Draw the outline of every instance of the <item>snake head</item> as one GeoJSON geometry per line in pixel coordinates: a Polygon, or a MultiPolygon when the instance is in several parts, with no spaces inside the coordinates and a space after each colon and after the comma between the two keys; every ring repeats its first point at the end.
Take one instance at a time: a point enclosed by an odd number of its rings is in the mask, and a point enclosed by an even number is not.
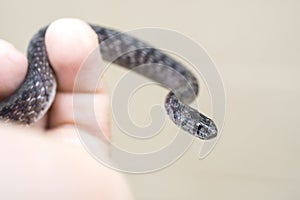
{"type": "Polygon", "coordinates": [[[183,104],[180,105],[180,109],[177,109],[178,112],[173,113],[173,110],[169,109],[169,107],[165,108],[172,111],[168,112],[175,124],[179,125],[182,129],[199,138],[203,140],[208,140],[216,137],[218,133],[217,127],[215,123],[211,119],[207,117],[203,114],[199,112],[195,109],[187,105],[183,104]]]}
{"type": "Polygon", "coordinates": [[[217,136],[218,131],[216,126],[214,122],[210,119],[204,116],[204,117],[202,116],[199,121],[195,124],[194,133],[195,136],[201,139],[206,140],[211,139],[217,136]]]}

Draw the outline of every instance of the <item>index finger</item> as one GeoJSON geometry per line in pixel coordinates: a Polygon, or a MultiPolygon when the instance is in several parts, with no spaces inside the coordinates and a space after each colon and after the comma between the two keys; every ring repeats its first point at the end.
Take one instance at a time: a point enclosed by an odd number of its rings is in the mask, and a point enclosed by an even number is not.
{"type": "Polygon", "coordinates": [[[50,25],[46,33],[45,40],[49,59],[57,77],[58,85],[58,89],[56,97],[51,110],[49,113],[49,128],[56,128],[75,126],[82,128],[96,135],[100,125],[105,136],[110,136],[109,120],[110,116],[108,111],[109,99],[104,87],[100,87],[95,90],[95,80],[89,79],[88,74],[98,70],[98,68],[102,65],[100,51],[93,61],[93,63],[88,63],[88,65],[82,65],[91,52],[98,48],[98,41],[97,36],[90,26],[81,20],[75,19],[62,19],[54,22],[50,25]],[[75,91],[73,90],[77,75],[83,66],[86,71],[86,81],[79,82],[79,86],[75,91]],[[95,99],[95,108],[97,110],[93,113],[85,112],[90,104],[86,101],[91,97],[95,99]],[[72,104],[74,97],[80,100],[80,106],[76,107],[72,104]],[[95,120],[89,120],[94,114],[96,114],[97,121],[101,124],[91,123],[95,120]],[[74,116],[74,109],[79,109],[80,116],[75,119],[74,116]]]}

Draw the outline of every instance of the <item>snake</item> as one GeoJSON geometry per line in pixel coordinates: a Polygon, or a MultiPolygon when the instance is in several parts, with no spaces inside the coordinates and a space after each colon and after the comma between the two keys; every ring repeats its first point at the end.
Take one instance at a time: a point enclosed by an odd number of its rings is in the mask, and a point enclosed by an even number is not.
{"type": "MultiPolygon", "coordinates": [[[[173,58],[162,51],[135,37],[117,30],[92,24],[88,24],[97,33],[100,48],[100,52],[104,60],[118,65],[134,71],[144,76],[157,82],[164,87],[170,90],[165,99],[164,106],[167,114],[171,120],[179,127],[186,132],[194,136],[203,140],[214,138],[218,135],[217,127],[213,120],[207,117],[197,110],[188,105],[197,97],[199,90],[198,80],[188,68],[173,58]]],[[[29,125],[36,122],[44,116],[51,106],[55,98],[57,86],[56,78],[47,54],[45,40],[45,36],[48,25],[39,30],[32,38],[29,43],[27,51],[28,69],[24,80],[20,87],[11,95],[0,102],[0,120],[2,121],[29,125]]]]}

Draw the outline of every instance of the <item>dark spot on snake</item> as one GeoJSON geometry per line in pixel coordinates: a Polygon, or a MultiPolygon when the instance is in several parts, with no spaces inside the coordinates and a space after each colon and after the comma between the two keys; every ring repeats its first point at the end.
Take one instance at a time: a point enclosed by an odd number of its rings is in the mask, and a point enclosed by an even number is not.
{"type": "Polygon", "coordinates": [[[197,135],[200,135],[200,131],[203,126],[200,124],[199,123],[197,131],[197,135]]]}
{"type": "Polygon", "coordinates": [[[22,100],[24,100],[24,101],[28,99],[30,97],[28,93],[26,92],[25,91],[22,95],[22,100]]]}

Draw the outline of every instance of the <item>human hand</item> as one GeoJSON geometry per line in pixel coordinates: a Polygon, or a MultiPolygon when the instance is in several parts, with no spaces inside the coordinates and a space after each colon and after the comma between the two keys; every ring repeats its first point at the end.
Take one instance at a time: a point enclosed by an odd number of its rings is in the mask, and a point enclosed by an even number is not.
{"type": "MultiPolygon", "coordinates": [[[[82,116],[74,122],[72,98],[86,98],[92,95],[96,102],[98,112],[96,117],[106,138],[110,138],[109,114],[108,107],[109,100],[106,91],[105,84],[101,84],[96,91],[88,82],[84,82],[73,92],[73,86],[78,72],[82,63],[86,58],[98,45],[97,37],[93,30],[84,22],[74,19],[64,19],[56,21],[49,26],[45,38],[48,55],[57,77],[58,89],[53,105],[45,117],[32,127],[26,129],[16,126],[0,126],[0,155],[4,164],[0,166],[1,186],[6,191],[0,193],[0,199],[15,199],[15,197],[25,199],[62,199],[131,199],[131,195],[125,182],[121,175],[103,166],[94,160],[88,153],[84,151],[77,137],[76,128],[79,128],[93,135],[97,129],[97,124],[89,124],[88,113],[82,112],[82,116]]],[[[2,99],[8,96],[22,83],[27,71],[27,59],[7,42],[0,40],[0,98],[2,99]]],[[[81,108],[76,108],[84,111],[87,105],[83,103],[81,108]]],[[[103,151],[109,151],[104,146],[103,151]]]]}

